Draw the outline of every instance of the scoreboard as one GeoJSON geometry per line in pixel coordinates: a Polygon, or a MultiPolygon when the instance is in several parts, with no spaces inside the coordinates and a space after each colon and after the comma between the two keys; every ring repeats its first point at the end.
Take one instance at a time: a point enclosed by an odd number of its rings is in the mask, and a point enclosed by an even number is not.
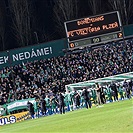
{"type": "Polygon", "coordinates": [[[104,43],[104,42],[122,39],[123,35],[121,31],[121,23],[119,13],[118,11],[114,11],[114,12],[107,13],[94,16],[78,19],[76,20],[68,21],[64,23],[67,37],[68,41],[68,47],[71,48],[92,44],[104,43]]]}
{"type": "Polygon", "coordinates": [[[123,39],[123,35],[122,32],[118,32],[118,33],[109,34],[107,35],[99,36],[91,38],[90,38],[83,40],[72,42],[68,43],[68,47],[70,48],[74,48],[78,47],[87,46],[88,44],[88,46],[104,43],[106,43],[110,41],[116,41],[122,39],[123,39]]]}

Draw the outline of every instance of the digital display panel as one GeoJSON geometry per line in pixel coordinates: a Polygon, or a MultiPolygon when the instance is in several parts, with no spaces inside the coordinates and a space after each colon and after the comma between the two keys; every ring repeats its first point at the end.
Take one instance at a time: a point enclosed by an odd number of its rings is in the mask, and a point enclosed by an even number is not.
{"type": "Polygon", "coordinates": [[[69,43],[72,42],[85,39],[92,37],[95,37],[100,35],[104,35],[109,33],[113,33],[121,31],[121,23],[119,15],[119,12],[115,11],[115,12],[108,13],[84,18],[71,21],[68,21],[64,23],[66,31],[67,38],[69,43]]]}

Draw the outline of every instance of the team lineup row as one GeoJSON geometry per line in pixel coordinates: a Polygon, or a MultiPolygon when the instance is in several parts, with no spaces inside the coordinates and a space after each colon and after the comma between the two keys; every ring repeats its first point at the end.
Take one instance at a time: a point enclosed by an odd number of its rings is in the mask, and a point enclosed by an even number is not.
{"type": "Polygon", "coordinates": [[[57,95],[46,95],[45,99],[44,99],[40,97],[36,98],[34,103],[32,105],[32,103],[28,101],[27,106],[28,104],[28,109],[32,117],[33,118],[37,118],[40,116],[45,116],[54,114],[59,113],[61,114],[67,112],[67,111],[71,111],[86,107],[88,110],[88,108],[92,108],[92,105],[99,107],[103,107],[100,105],[110,102],[112,102],[127,99],[131,99],[133,94],[133,82],[132,80],[128,81],[125,80],[122,84],[113,82],[112,83],[105,86],[100,86],[97,82],[94,87],[95,88],[83,88],[80,90],[73,89],[72,91],[69,91],[65,93],[58,92],[57,95]]]}

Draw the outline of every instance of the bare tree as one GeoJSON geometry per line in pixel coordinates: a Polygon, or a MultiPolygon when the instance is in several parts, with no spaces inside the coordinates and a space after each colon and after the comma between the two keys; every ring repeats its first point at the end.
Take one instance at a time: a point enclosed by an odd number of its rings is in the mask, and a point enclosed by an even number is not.
{"type": "Polygon", "coordinates": [[[14,29],[14,34],[20,46],[23,46],[28,45],[31,39],[31,7],[32,3],[31,5],[31,0],[9,0],[10,4],[10,6],[9,7],[12,14],[12,20],[13,24],[12,28],[14,29]]]}
{"type": "Polygon", "coordinates": [[[118,10],[120,13],[121,19],[123,24],[129,25],[128,24],[130,19],[133,13],[133,0],[108,0],[110,7],[114,10],[118,10]]]}
{"type": "Polygon", "coordinates": [[[65,35],[64,28],[64,23],[65,21],[74,19],[78,17],[79,10],[78,9],[78,0],[55,0],[55,3],[53,11],[54,11],[54,19],[56,23],[56,26],[59,31],[61,35],[65,35]]]}
{"type": "Polygon", "coordinates": [[[92,13],[94,15],[98,14],[102,12],[102,1],[100,0],[88,0],[88,3],[89,9],[92,13]]]}
{"type": "Polygon", "coordinates": [[[5,25],[6,21],[5,23],[6,19],[6,14],[5,16],[6,12],[6,8],[4,0],[0,0],[0,41],[1,39],[0,43],[2,44],[0,48],[1,50],[5,50],[5,25]]]}

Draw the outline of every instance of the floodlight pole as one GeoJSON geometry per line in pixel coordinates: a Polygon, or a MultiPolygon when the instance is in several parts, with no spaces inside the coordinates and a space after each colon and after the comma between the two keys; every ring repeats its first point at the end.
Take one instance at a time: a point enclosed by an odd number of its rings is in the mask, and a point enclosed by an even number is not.
{"type": "Polygon", "coordinates": [[[126,44],[124,35],[124,31],[123,26],[120,27],[122,32],[122,37],[124,44],[126,44]]]}
{"type": "Polygon", "coordinates": [[[34,32],[36,39],[38,45],[39,43],[39,41],[37,32],[36,31],[34,32]]]}
{"type": "Polygon", "coordinates": [[[13,89],[15,92],[15,100],[17,100],[16,90],[15,81],[13,74],[12,63],[10,55],[10,52],[8,50],[7,52],[9,65],[11,71],[11,75],[13,83],[13,89]]]}

